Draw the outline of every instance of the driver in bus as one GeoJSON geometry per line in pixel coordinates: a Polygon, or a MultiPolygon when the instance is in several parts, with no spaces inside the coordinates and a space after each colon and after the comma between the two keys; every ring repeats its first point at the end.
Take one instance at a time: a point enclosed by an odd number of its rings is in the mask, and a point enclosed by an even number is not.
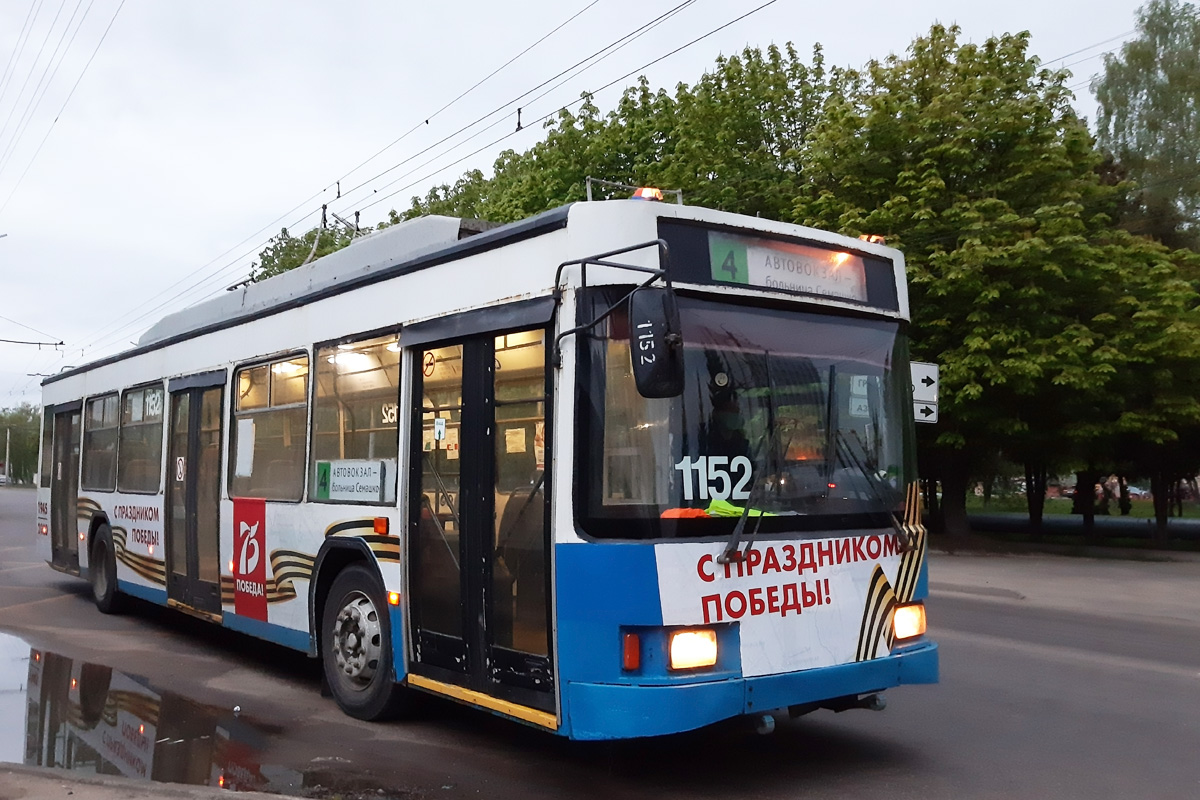
{"type": "Polygon", "coordinates": [[[724,391],[714,397],[712,411],[707,429],[706,454],[725,456],[732,459],[738,456],[749,456],[749,443],[745,431],[745,420],[742,414],[736,394],[732,391],[724,391]]]}

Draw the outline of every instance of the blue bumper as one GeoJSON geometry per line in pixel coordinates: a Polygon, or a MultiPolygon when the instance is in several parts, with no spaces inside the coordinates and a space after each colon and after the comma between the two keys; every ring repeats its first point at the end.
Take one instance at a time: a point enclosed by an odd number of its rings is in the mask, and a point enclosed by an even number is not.
{"type": "Polygon", "coordinates": [[[929,642],[908,647],[887,657],[826,668],[752,678],[740,678],[684,685],[648,686],[569,682],[563,687],[568,720],[562,732],[574,739],[595,740],[663,735],[691,730],[736,716],[886,689],[904,684],[936,683],[938,679],[938,644],[929,642]]]}

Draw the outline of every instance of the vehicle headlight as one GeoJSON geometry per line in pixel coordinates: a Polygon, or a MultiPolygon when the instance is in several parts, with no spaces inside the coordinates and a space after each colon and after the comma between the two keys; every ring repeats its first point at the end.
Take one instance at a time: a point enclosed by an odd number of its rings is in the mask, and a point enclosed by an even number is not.
{"type": "Polygon", "coordinates": [[[679,670],[713,666],[717,661],[717,640],[716,631],[708,629],[677,630],[670,635],[669,664],[672,670],[679,670]]]}

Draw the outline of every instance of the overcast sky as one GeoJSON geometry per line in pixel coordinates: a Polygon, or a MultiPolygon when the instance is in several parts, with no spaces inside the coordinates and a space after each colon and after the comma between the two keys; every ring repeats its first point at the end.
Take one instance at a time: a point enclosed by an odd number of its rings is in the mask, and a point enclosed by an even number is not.
{"type": "MultiPolygon", "coordinates": [[[[254,255],[284,224],[300,232],[315,223],[322,202],[371,224],[434,184],[452,180],[468,168],[488,169],[500,149],[526,149],[543,134],[536,125],[485,148],[515,127],[516,105],[527,123],[761,6],[764,0],[696,0],[609,57],[561,84],[554,81],[439,147],[426,148],[679,5],[681,0],[598,0],[412,3],[368,1],[347,4],[291,0],[0,0],[0,105],[0,235],[0,335],[0,339],[66,341],[61,352],[0,342],[0,408],[39,399],[39,379],[26,373],[49,373],[127,348],[155,319],[243,279],[254,255]],[[577,13],[572,21],[441,113],[437,110],[577,13]],[[415,126],[419,128],[360,169],[354,169],[415,126]],[[337,201],[335,181],[345,191],[362,186],[337,201]]],[[[971,41],[1010,31],[1030,30],[1034,54],[1055,62],[1073,69],[1080,112],[1095,116],[1086,81],[1134,26],[1135,0],[1012,0],[984,3],[929,0],[829,3],[777,1],[643,71],[654,87],[694,82],[718,57],[746,47],[794,42],[803,53],[820,41],[831,63],[858,66],[870,58],[899,53],[933,22],[958,23],[971,41]]],[[[597,96],[599,107],[609,109],[630,76],[597,96]]]]}

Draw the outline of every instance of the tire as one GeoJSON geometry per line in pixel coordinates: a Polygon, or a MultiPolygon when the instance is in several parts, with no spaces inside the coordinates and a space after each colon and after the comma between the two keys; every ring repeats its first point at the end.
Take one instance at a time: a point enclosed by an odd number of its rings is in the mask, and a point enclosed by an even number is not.
{"type": "Polygon", "coordinates": [[[111,667],[85,662],[81,667],[79,681],[79,698],[80,714],[86,729],[93,729],[101,721],[108,698],[111,685],[112,673],[111,667]]]}
{"type": "Polygon", "coordinates": [[[322,611],[321,654],[324,673],[329,689],[339,706],[348,716],[370,721],[393,718],[410,710],[413,702],[409,689],[395,683],[389,615],[381,582],[376,572],[361,564],[352,564],[343,569],[334,580],[322,611]]]}
{"type": "Polygon", "coordinates": [[[93,598],[98,609],[105,614],[117,613],[121,610],[122,599],[117,586],[115,553],[110,526],[102,523],[94,534],[89,560],[89,578],[91,583],[93,598]]]}

